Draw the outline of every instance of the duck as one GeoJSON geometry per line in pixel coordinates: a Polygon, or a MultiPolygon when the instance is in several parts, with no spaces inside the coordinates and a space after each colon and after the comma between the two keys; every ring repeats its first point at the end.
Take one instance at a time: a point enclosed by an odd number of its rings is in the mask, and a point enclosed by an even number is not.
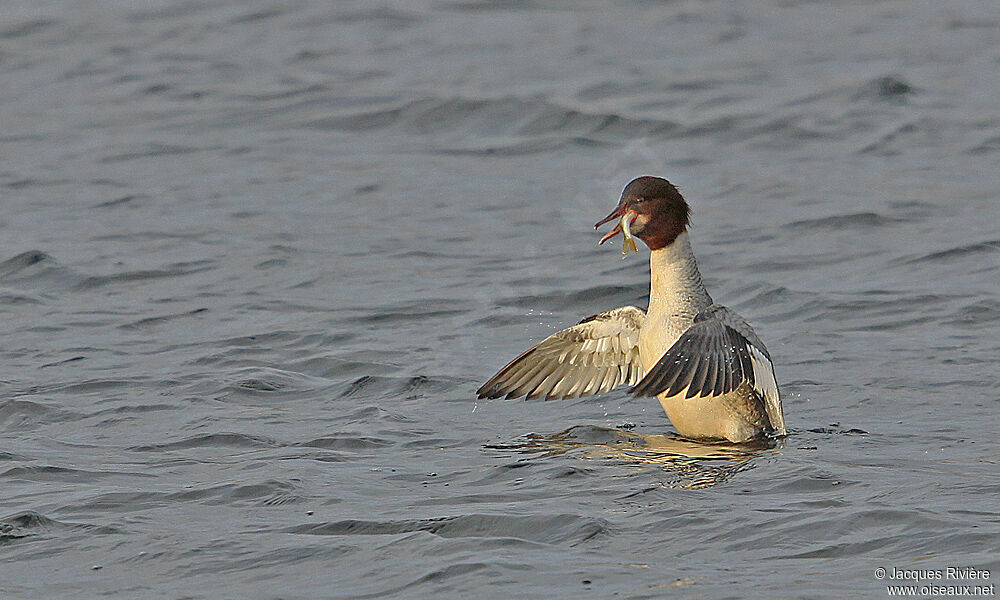
{"type": "Polygon", "coordinates": [[[477,390],[478,399],[568,399],[605,393],[626,384],[632,397],[655,397],[679,435],[697,441],[743,444],[787,435],[783,410],[770,353],[747,320],[729,308],[714,303],[705,286],[689,239],[690,207],[676,187],[668,179],[646,175],[633,180],[624,187],[617,208],[594,226],[595,230],[612,220],[619,222],[599,240],[601,245],[621,233],[627,246],[633,236],[649,247],[650,291],[647,310],[628,305],[590,316],[573,326],[554,333],[509,362],[477,390]]]}

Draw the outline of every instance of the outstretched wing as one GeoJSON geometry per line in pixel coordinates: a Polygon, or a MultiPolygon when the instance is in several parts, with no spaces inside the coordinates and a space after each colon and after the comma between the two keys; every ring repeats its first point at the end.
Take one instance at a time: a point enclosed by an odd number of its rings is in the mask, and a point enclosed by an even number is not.
{"type": "Polygon", "coordinates": [[[635,307],[626,306],[592,316],[569,328],[555,333],[514,359],[481,387],[477,392],[479,398],[520,397],[554,399],[572,398],[606,392],[624,383],[635,384],[644,375],[639,356],[639,330],[645,318],[645,312],[635,307]]]}
{"type": "Polygon", "coordinates": [[[685,398],[719,396],[730,393],[745,382],[760,396],[772,428],[780,434],[785,434],[785,424],[772,362],[767,349],[748,323],[736,313],[723,306],[713,305],[696,315],[694,322],[667,351],[645,377],[629,391],[633,394],[653,396],[664,393],[669,397],[685,392],[685,398]]]}

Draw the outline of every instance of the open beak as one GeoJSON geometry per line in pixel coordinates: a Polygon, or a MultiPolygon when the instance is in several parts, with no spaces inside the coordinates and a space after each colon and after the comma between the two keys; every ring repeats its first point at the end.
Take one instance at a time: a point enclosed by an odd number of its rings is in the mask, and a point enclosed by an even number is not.
{"type": "Polygon", "coordinates": [[[631,214],[630,223],[639,215],[633,211],[628,211],[624,202],[618,205],[615,210],[602,220],[595,224],[594,229],[596,230],[602,225],[613,220],[618,220],[613,229],[603,236],[599,242],[599,246],[622,232],[621,218],[627,214],[631,214]]]}

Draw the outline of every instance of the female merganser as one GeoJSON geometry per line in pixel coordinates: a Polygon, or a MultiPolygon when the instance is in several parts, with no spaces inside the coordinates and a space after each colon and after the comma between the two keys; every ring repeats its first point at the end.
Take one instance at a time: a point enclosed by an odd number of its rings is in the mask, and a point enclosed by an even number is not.
{"type": "Polygon", "coordinates": [[[634,386],[629,391],[632,395],[655,396],[680,435],[694,439],[725,440],[738,443],[787,433],[772,362],[765,346],[744,318],[723,306],[714,304],[703,284],[687,233],[690,208],[676,188],[667,180],[646,175],[630,182],[624,189],[618,207],[594,227],[619,218],[619,223],[600,240],[601,244],[622,232],[628,243],[631,232],[650,248],[651,284],[648,311],[628,305],[589,317],[574,326],[553,334],[509,363],[478,390],[478,398],[572,398],[606,392],[624,383],[634,386]]]}

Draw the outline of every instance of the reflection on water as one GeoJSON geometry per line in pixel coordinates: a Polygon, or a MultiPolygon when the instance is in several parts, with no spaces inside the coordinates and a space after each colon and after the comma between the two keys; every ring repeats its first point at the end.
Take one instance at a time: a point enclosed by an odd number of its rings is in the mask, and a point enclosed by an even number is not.
{"type": "Polygon", "coordinates": [[[606,467],[626,467],[632,474],[657,469],[670,476],[661,484],[671,488],[694,489],[710,487],[726,480],[737,473],[753,468],[752,459],[781,447],[782,441],[774,440],[752,444],[704,443],[689,440],[676,435],[648,435],[612,428],[588,425],[579,425],[554,434],[528,434],[515,441],[506,444],[488,445],[488,448],[549,457],[571,453],[583,459],[600,461],[606,467]]]}

